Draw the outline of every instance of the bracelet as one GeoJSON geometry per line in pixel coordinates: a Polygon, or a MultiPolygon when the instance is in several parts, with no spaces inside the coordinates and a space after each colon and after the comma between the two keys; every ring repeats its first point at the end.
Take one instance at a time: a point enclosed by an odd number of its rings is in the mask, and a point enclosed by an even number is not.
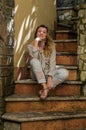
{"type": "Polygon", "coordinates": [[[39,41],[40,41],[40,38],[38,37],[34,40],[39,41]]]}

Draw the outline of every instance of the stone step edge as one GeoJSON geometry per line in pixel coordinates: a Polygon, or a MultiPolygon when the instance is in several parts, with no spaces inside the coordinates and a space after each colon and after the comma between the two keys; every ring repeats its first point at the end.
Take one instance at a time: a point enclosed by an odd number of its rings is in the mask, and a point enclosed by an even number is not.
{"type": "Polygon", "coordinates": [[[70,19],[73,21],[75,21],[79,20],[79,17],[78,16],[74,16],[70,19]]]}
{"type": "MultiPolygon", "coordinates": [[[[65,66],[61,65],[56,65],[56,69],[57,68],[60,66],[61,67],[65,67],[67,69],[73,70],[77,70],[78,69],[77,65],[75,66],[71,66],[63,65],[65,66]]],[[[31,68],[29,64],[27,67],[28,69],[31,68]]]]}
{"type": "Polygon", "coordinates": [[[77,56],[77,52],[56,52],[56,55],[65,56],[63,55],[70,56],[77,56]]]}
{"type": "Polygon", "coordinates": [[[71,113],[67,112],[64,113],[60,112],[26,112],[22,113],[24,112],[14,113],[4,113],[6,114],[2,115],[2,119],[3,119],[7,121],[8,119],[8,121],[21,122],[19,123],[23,122],[25,122],[29,121],[27,122],[39,121],[43,121],[50,120],[48,121],[63,119],[63,120],[68,119],[69,119],[73,118],[71,119],[75,118],[73,119],[78,118],[86,118],[86,111],[81,111],[83,112],[69,112],[71,113]]]}
{"type": "MultiPolygon", "coordinates": [[[[37,81],[33,81],[32,79],[26,79],[22,80],[16,80],[15,83],[22,84],[22,83],[25,84],[38,84],[37,81]]],[[[82,81],[66,81],[63,83],[68,84],[73,84],[82,85],[82,81]]]]}
{"type": "Polygon", "coordinates": [[[69,42],[70,45],[70,42],[77,42],[77,39],[66,39],[64,40],[53,40],[53,42],[58,43],[60,44],[61,42],[65,43],[69,42]]]}
{"type": "Polygon", "coordinates": [[[57,7],[56,10],[61,11],[66,10],[70,10],[74,9],[74,6],[67,7],[63,6],[64,7],[57,7]]]}
{"type": "Polygon", "coordinates": [[[74,31],[70,30],[56,30],[55,33],[70,33],[73,34],[71,33],[78,34],[74,31]]]}
{"type": "Polygon", "coordinates": [[[68,28],[69,31],[71,28],[71,26],[60,22],[57,22],[57,26],[60,26],[68,28]]]}
{"type": "MultiPolygon", "coordinates": [[[[16,101],[16,102],[23,101],[29,101],[27,102],[34,101],[40,101],[41,103],[40,97],[38,96],[33,96],[18,94],[14,94],[5,98],[5,101],[8,102],[13,101],[11,102],[16,101]]],[[[45,101],[44,99],[43,102],[46,101],[86,101],[86,97],[84,96],[48,96],[45,101]]]]}

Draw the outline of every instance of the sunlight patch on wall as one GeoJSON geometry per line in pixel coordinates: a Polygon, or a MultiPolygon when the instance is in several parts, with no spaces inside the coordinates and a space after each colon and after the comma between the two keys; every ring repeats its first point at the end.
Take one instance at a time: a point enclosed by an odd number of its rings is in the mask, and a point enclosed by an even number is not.
{"type": "MultiPolygon", "coordinates": [[[[33,6],[30,13],[29,14],[24,16],[23,18],[22,16],[22,21],[19,22],[21,22],[20,25],[20,26],[17,37],[15,38],[15,42],[14,46],[15,50],[16,62],[17,67],[19,67],[21,64],[22,63],[25,50],[25,46],[26,46],[28,42],[31,37],[31,36],[34,31],[35,26],[37,21],[36,12],[38,8],[39,7],[37,7],[33,5],[33,6]]],[[[19,10],[19,6],[17,5],[15,9],[15,13],[17,13],[19,10]]]]}
{"type": "Polygon", "coordinates": [[[20,80],[22,76],[22,72],[20,72],[17,78],[17,80],[20,80]]]}
{"type": "Polygon", "coordinates": [[[16,5],[15,9],[14,10],[14,14],[16,14],[18,10],[19,6],[20,5],[16,5]]]}
{"type": "Polygon", "coordinates": [[[54,0],[54,5],[56,5],[56,0],[54,0]]]}
{"type": "Polygon", "coordinates": [[[18,68],[20,64],[22,59],[25,52],[25,51],[24,49],[21,55],[17,64],[17,66],[18,68]]]}
{"type": "Polygon", "coordinates": [[[29,39],[31,35],[31,34],[33,31],[34,30],[37,19],[38,18],[33,19],[32,18],[30,22],[30,16],[29,14],[28,18],[23,20],[20,30],[18,37],[18,38],[15,43],[15,53],[20,52],[22,49],[23,45],[27,44],[26,43],[29,39]],[[24,32],[27,28],[28,30],[27,34],[26,34],[24,39],[23,42],[22,41],[22,39],[24,32]],[[22,42],[22,44],[20,43],[22,42]]]}
{"type": "Polygon", "coordinates": [[[33,6],[31,14],[32,14],[37,11],[37,8],[34,6],[33,6]]]}
{"type": "Polygon", "coordinates": [[[24,26],[25,22],[25,18],[22,23],[18,37],[18,40],[17,41],[15,53],[17,53],[17,50],[18,52],[20,47],[23,34],[24,26]]]}
{"type": "Polygon", "coordinates": [[[25,29],[29,28],[28,27],[28,26],[30,19],[30,15],[28,15],[25,26],[25,29]]]}

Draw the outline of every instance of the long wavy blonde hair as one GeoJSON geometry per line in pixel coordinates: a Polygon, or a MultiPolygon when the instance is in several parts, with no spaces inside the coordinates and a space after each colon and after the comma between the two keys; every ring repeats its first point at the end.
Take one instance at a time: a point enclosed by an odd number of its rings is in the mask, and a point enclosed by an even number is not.
{"type": "Polygon", "coordinates": [[[42,25],[38,26],[35,32],[34,38],[36,38],[37,32],[40,27],[42,27],[46,29],[47,30],[47,34],[45,42],[44,53],[44,54],[46,57],[50,56],[53,50],[55,50],[55,43],[54,43],[52,38],[51,37],[48,32],[48,27],[45,26],[45,25],[42,25]]]}

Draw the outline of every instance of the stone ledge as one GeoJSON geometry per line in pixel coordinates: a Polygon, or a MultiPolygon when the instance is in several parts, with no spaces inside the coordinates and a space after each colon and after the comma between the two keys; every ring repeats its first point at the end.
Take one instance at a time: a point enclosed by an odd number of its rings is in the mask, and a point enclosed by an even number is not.
{"type": "Polygon", "coordinates": [[[64,43],[69,42],[70,45],[70,42],[77,42],[77,39],[68,39],[70,40],[66,39],[64,40],[54,40],[55,43],[59,43],[59,45],[62,41],[64,43]]]}
{"type": "MultiPolygon", "coordinates": [[[[67,66],[61,65],[59,66],[61,67],[65,67],[67,69],[73,70],[77,70],[79,68],[76,66],[69,66],[65,65],[67,66]]],[[[29,70],[31,68],[29,64],[27,67],[29,70]]],[[[56,68],[60,67],[58,66],[60,65],[56,65],[56,68]]]]}
{"type": "Polygon", "coordinates": [[[57,30],[54,32],[59,33],[73,33],[77,35],[77,32],[70,30],[57,30]]]}
{"type": "Polygon", "coordinates": [[[2,116],[2,120],[3,119],[11,121],[21,122],[32,121],[39,121],[54,120],[65,119],[78,118],[82,118],[80,117],[86,118],[86,111],[82,111],[84,112],[64,112],[66,113],[58,112],[28,112],[24,113],[26,112],[22,113],[23,112],[17,113],[6,113],[2,116]]]}
{"type": "MultiPolygon", "coordinates": [[[[21,83],[30,84],[37,84],[37,83],[34,79],[34,81],[31,79],[26,79],[22,80],[18,80],[14,82],[16,83],[23,84],[21,83]]],[[[63,83],[70,84],[78,84],[82,85],[82,82],[80,81],[66,81],[63,83]]]]}
{"type": "MultiPolygon", "coordinates": [[[[10,101],[14,102],[12,101],[18,101],[16,102],[21,101],[29,101],[27,102],[32,101],[40,101],[40,98],[37,96],[21,95],[14,94],[14,95],[6,97],[5,100],[6,101],[10,102],[10,101]]],[[[51,96],[47,97],[48,98],[44,101],[86,101],[86,97],[82,96],[51,96]]]]}
{"type": "Polygon", "coordinates": [[[77,52],[56,52],[57,57],[58,55],[62,55],[65,56],[63,55],[72,56],[77,56],[77,52]]]}

